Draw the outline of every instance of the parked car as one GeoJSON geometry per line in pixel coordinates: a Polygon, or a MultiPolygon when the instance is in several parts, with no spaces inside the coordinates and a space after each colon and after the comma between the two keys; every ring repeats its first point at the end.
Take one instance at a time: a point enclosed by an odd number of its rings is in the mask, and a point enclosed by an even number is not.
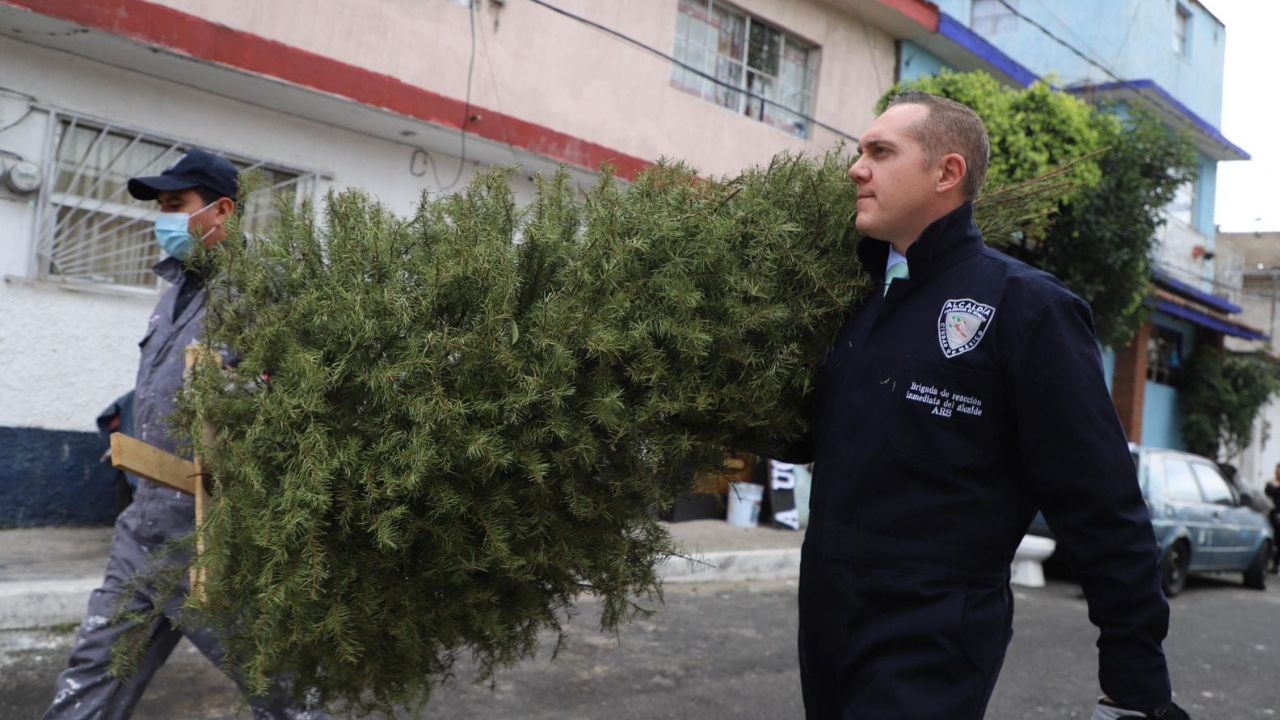
{"type": "MultiPolygon", "coordinates": [[[[1276,541],[1265,517],[1243,503],[1237,491],[1222,476],[1217,465],[1207,458],[1179,451],[1130,445],[1141,489],[1150,511],[1155,538],[1161,554],[1162,583],[1167,596],[1172,597],[1183,591],[1189,573],[1242,572],[1245,587],[1264,590],[1269,559],[1276,550],[1276,541]]],[[[1036,514],[1028,534],[1053,537],[1042,514],[1036,514]]]]}

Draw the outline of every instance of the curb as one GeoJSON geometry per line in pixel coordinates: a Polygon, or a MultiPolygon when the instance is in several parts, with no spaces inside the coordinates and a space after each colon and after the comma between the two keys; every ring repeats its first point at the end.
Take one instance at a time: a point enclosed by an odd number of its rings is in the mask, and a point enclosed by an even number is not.
{"type": "Polygon", "coordinates": [[[101,577],[87,577],[69,580],[50,580],[23,582],[0,582],[0,630],[31,629],[73,623],[78,625],[84,617],[89,596],[101,583],[101,577]]]}
{"type": "Polygon", "coordinates": [[[780,580],[795,579],[799,577],[800,559],[800,548],[753,550],[696,553],[687,557],[672,557],[666,560],[658,570],[662,580],[667,583],[682,583],[780,580]]]}
{"type": "MultiPolygon", "coordinates": [[[[94,576],[75,579],[20,582],[0,582],[0,630],[31,629],[80,622],[83,618],[89,596],[100,584],[102,578],[94,576]]],[[[696,583],[783,580],[799,578],[800,549],[770,549],[698,553],[685,557],[671,557],[658,568],[659,576],[667,583],[696,583]]]]}

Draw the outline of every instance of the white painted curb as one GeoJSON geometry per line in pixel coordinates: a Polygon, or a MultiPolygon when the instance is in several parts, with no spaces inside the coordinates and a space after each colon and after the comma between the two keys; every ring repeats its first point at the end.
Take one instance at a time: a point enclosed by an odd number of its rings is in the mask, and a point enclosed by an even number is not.
{"type": "Polygon", "coordinates": [[[0,582],[0,630],[27,629],[79,622],[84,618],[90,593],[101,584],[101,577],[89,577],[70,580],[50,580],[23,582],[0,582]]]}
{"type": "MultiPolygon", "coordinates": [[[[0,582],[0,630],[28,629],[80,622],[83,618],[91,592],[101,584],[100,576],[66,580],[49,580],[22,582],[0,582]]],[[[782,549],[726,551],[693,554],[691,559],[680,557],[669,558],[658,570],[664,582],[679,583],[722,582],[795,579],[799,577],[800,549],[782,549]]]]}
{"type": "Polygon", "coordinates": [[[664,582],[673,583],[719,582],[759,580],[781,580],[798,578],[800,565],[800,548],[782,549],[728,551],[691,554],[691,559],[676,557],[670,558],[658,569],[664,582]]]}

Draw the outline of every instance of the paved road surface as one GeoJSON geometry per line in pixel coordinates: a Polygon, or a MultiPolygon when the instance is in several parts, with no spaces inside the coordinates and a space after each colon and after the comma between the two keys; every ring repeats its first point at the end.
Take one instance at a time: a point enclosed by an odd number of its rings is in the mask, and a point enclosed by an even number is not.
{"type": "MultiPolygon", "coordinates": [[[[472,685],[466,668],[432,700],[424,717],[485,720],[714,718],[771,719],[802,716],[794,646],[796,606],[794,582],[668,586],[666,602],[654,616],[633,622],[618,639],[597,633],[595,604],[584,603],[566,644],[554,663],[542,656],[498,675],[494,687],[472,685]]],[[[1239,720],[1280,717],[1280,588],[1262,593],[1243,589],[1235,578],[1197,581],[1173,603],[1173,630],[1168,644],[1179,701],[1199,720],[1239,720]]],[[[1086,718],[1096,691],[1094,638],[1078,588],[1055,580],[1043,590],[1019,589],[1015,638],[988,715],[989,720],[1086,718]]],[[[232,685],[185,643],[151,686],[137,713],[139,720],[202,718],[222,720],[249,718],[232,685]]],[[[10,631],[0,633],[0,719],[38,718],[66,654],[71,633],[10,631]]]]}

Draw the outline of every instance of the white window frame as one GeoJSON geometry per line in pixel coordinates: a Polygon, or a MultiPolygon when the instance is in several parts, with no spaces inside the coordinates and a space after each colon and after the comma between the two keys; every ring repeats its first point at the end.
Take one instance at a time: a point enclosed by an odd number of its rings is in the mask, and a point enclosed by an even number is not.
{"type": "Polygon", "coordinates": [[[1173,31],[1173,48],[1176,54],[1183,57],[1190,57],[1190,41],[1192,17],[1191,9],[1178,1],[1175,5],[1175,13],[1173,31]]]}
{"type": "Polygon", "coordinates": [[[1198,230],[1198,196],[1199,192],[1198,179],[1192,179],[1178,186],[1173,197],[1165,209],[1166,217],[1181,223],[1187,227],[1198,230]]]}
{"type": "Polygon", "coordinates": [[[732,89],[677,65],[672,68],[671,85],[680,90],[690,93],[799,137],[807,139],[811,136],[812,123],[808,118],[812,116],[818,76],[818,66],[821,50],[819,46],[722,0],[686,0],[690,4],[700,5],[707,18],[713,18],[717,10],[742,19],[742,48],[737,56],[720,53],[718,38],[708,38],[700,45],[687,36],[687,16],[682,9],[683,2],[677,5],[677,28],[675,40],[675,56],[677,60],[702,69],[707,74],[728,82],[718,71],[725,64],[736,67],[739,74],[732,89]],[[780,35],[778,50],[778,74],[772,74],[751,66],[749,61],[752,32],[755,26],[780,35]],[[789,52],[804,51],[803,78],[799,87],[793,87],[781,77],[784,59],[789,52]],[[757,98],[769,96],[749,86],[751,76],[761,77],[777,89],[768,103],[757,98]],[[796,118],[790,125],[770,121],[767,116],[780,113],[796,118]],[[799,95],[799,107],[787,103],[785,98],[799,95]],[[703,57],[690,57],[701,52],[703,57]]]}
{"type": "MultiPolygon", "coordinates": [[[[1017,29],[1019,19],[1012,9],[998,0],[974,0],[971,7],[970,28],[976,33],[983,36],[990,36],[1006,32],[1011,32],[1017,29]]],[[[1006,0],[1010,6],[1017,7],[1019,0],[1006,0]]]]}
{"type": "Polygon", "coordinates": [[[292,187],[296,202],[311,201],[314,206],[320,174],[230,152],[74,112],[42,107],[47,116],[42,165],[42,184],[38,193],[28,275],[36,280],[76,286],[148,291],[162,288],[162,283],[149,269],[161,257],[150,229],[159,210],[157,204],[138,201],[129,196],[123,183],[106,197],[97,197],[95,192],[110,173],[112,165],[141,143],[157,148],[157,154],[139,173],[156,176],[194,146],[221,154],[243,170],[259,170],[287,179],[262,189],[251,198],[239,198],[243,208],[246,202],[254,203],[244,217],[245,229],[262,227],[273,213],[271,201],[258,193],[275,193],[292,187]],[[97,245],[115,239],[115,230],[82,239],[79,230],[93,231],[101,222],[124,218],[127,230],[122,247],[99,255],[97,245]],[[77,164],[74,158],[60,157],[63,141],[79,129],[98,133],[77,164]],[[102,167],[90,167],[90,157],[105,138],[128,143],[102,167]],[[94,178],[82,195],[58,190],[63,170],[73,171],[71,184],[82,176],[94,178]],[[85,212],[63,227],[59,215],[63,209],[85,212]],[[117,282],[115,278],[137,276],[140,282],[117,282]],[[123,261],[102,263],[102,259],[124,255],[123,261]]]}

